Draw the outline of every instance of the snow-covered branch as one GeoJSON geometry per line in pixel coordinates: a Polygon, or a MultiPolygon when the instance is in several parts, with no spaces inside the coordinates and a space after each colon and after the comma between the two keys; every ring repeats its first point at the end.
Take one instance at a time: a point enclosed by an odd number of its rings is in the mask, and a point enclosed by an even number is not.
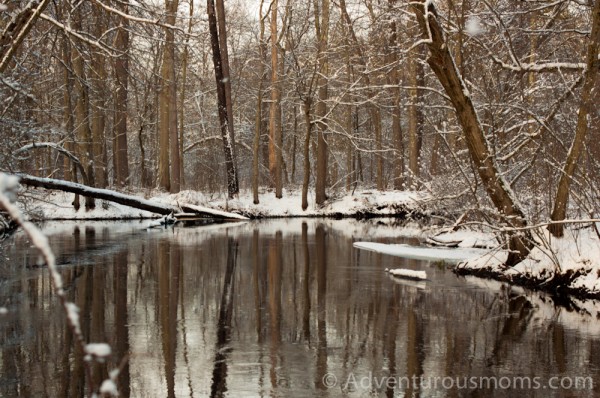
{"type": "Polygon", "coordinates": [[[117,57],[120,55],[115,52],[100,41],[91,39],[84,36],[70,27],[60,22],[48,15],[43,12],[39,17],[53,24],[64,31],[68,35],[70,35],[86,43],[99,49],[103,52],[113,57],[117,57]]]}
{"type": "Polygon", "coordinates": [[[122,17],[130,21],[155,25],[165,28],[179,31],[179,32],[188,34],[181,28],[173,25],[171,25],[162,22],[158,19],[152,19],[137,17],[124,12],[110,6],[99,0],[93,0],[93,2],[97,4],[108,12],[113,13],[122,17]]]}
{"type": "MultiPolygon", "coordinates": [[[[91,359],[110,355],[110,346],[103,343],[87,344],[81,330],[79,319],[79,309],[76,304],[68,301],[63,286],[63,281],[56,264],[55,256],[50,246],[47,238],[33,223],[26,221],[20,211],[12,202],[6,192],[11,192],[17,189],[19,181],[17,177],[0,173],[0,208],[6,211],[9,215],[18,225],[22,227],[34,246],[38,249],[42,256],[49,271],[52,284],[66,315],[68,325],[82,351],[91,355],[91,359]],[[95,355],[100,347],[100,355],[95,355]]],[[[92,375],[92,362],[84,359],[83,364],[86,371],[88,383],[88,394],[91,396],[95,393],[96,389],[92,375]]]]}

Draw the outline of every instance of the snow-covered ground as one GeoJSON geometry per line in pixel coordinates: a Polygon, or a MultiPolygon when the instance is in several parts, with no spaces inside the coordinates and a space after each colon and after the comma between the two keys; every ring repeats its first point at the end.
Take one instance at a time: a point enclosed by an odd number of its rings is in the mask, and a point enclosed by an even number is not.
{"type": "MultiPolygon", "coordinates": [[[[330,198],[324,206],[316,206],[313,198],[309,198],[309,206],[304,212],[301,207],[301,191],[284,191],[283,198],[277,199],[274,193],[266,192],[260,196],[260,204],[254,205],[251,191],[243,191],[237,199],[229,200],[223,196],[207,195],[194,191],[187,190],[176,194],[157,193],[147,195],[139,194],[140,198],[148,195],[147,199],[164,204],[188,204],[237,213],[254,218],[267,217],[308,217],[331,216],[359,216],[368,214],[374,216],[394,216],[420,211],[420,202],[427,198],[424,194],[417,192],[405,192],[395,191],[381,192],[373,190],[358,191],[353,194],[330,198]]],[[[33,191],[37,200],[26,200],[27,212],[40,219],[124,219],[157,217],[153,213],[99,200],[95,209],[87,211],[82,207],[76,212],[71,204],[74,195],[62,192],[39,191],[33,191]]]]}

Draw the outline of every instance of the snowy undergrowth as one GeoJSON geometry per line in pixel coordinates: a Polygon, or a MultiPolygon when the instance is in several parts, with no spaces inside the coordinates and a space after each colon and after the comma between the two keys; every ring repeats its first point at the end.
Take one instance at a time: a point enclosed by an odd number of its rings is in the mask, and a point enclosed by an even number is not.
{"type": "MultiPolygon", "coordinates": [[[[296,190],[284,190],[284,197],[278,200],[272,192],[265,192],[260,195],[260,203],[254,205],[251,191],[242,191],[236,199],[228,200],[224,195],[209,195],[189,189],[176,194],[158,193],[148,195],[138,194],[139,197],[147,196],[150,200],[165,204],[175,205],[184,203],[237,213],[254,218],[281,217],[363,216],[396,216],[411,213],[423,213],[420,204],[428,196],[419,192],[390,191],[384,192],[369,190],[357,191],[353,194],[342,195],[330,198],[323,206],[316,206],[313,198],[309,198],[309,206],[304,212],[301,207],[301,192],[296,190]]],[[[27,204],[29,212],[35,214],[36,218],[48,220],[55,219],[132,219],[157,217],[154,214],[114,203],[99,201],[95,209],[87,211],[82,207],[77,211],[72,207],[73,194],[58,192],[49,193],[41,191],[36,200],[27,204]]]]}
{"type": "Polygon", "coordinates": [[[311,217],[334,216],[359,216],[363,215],[378,216],[393,216],[405,214],[411,212],[420,212],[420,202],[427,198],[426,194],[418,192],[392,191],[383,192],[372,190],[364,190],[332,197],[322,206],[317,206],[314,202],[314,198],[309,198],[309,207],[305,210],[301,209],[301,192],[296,190],[284,190],[283,197],[278,200],[273,192],[266,192],[260,195],[260,204],[254,204],[251,191],[242,191],[236,199],[212,198],[194,191],[183,191],[177,194],[165,195],[160,196],[154,199],[169,203],[185,203],[197,204],[242,214],[253,218],[274,217],[311,217]]]}

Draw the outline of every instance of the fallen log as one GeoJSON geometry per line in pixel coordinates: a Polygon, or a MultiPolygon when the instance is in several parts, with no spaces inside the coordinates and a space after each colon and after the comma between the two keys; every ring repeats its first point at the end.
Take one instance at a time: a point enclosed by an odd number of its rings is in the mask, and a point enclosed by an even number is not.
{"type": "Polygon", "coordinates": [[[58,190],[78,194],[85,196],[117,203],[131,207],[163,215],[168,215],[172,213],[179,213],[182,209],[203,216],[208,216],[219,219],[228,220],[247,220],[248,218],[238,214],[216,210],[205,207],[183,204],[177,206],[159,203],[154,201],[141,198],[133,195],[129,195],[106,189],[96,188],[81,184],[62,180],[47,178],[42,178],[24,174],[17,174],[21,184],[33,187],[39,187],[52,190],[58,190]]]}

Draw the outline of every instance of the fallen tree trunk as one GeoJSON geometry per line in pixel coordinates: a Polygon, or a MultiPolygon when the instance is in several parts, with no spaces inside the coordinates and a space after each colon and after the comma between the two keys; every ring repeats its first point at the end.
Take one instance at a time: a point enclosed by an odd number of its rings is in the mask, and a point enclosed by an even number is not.
{"type": "Polygon", "coordinates": [[[183,209],[201,216],[208,216],[214,218],[226,220],[232,219],[239,220],[247,219],[246,217],[233,213],[198,206],[183,204],[177,206],[159,203],[141,198],[133,195],[129,195],[106,189],[95,188],[80,184],[56,179],[35,177],[30,175],[20,174],[18,176],[22,185],[69,192],[85,196],[117,203],[158,214],[165,215],[179,212],[183,209]]]}

